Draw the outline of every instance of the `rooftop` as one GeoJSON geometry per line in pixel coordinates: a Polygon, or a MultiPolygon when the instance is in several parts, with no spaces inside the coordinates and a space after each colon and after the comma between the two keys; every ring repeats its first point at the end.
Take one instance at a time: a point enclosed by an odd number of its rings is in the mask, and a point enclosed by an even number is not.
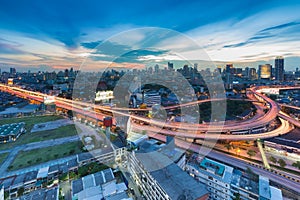
{"type": "Polygon", "coordinates": [[[55,165],[53,165],[49,167],[48,174],[54,173],[59,171],[59,165],[57,164],[55,165]]]}
{"type": "Polygon", "coordinates": [[[206,170],[211,171],[215,174],[221,176],[223,176],[225,170],[225,166],[219,163],[218,163],[206,158],[205,158],[201,161],[200,166],[200,167],[205,169],[206,170]]]}
{"type": "Polygon", "coordinates": [[[12,107],[10,107],[5,110],[1,112],[0,111],[0,115],[7,115],[11,114],[24,113],[31,113],[35,111],[38,107],[34,105],[29,106],[29,105],[22,108],[12,107]]]}
{"type": "Polygon", "coordinates": [[[19,199],[22,200],[38,200],[42,199],[51,200],[57,200],[58,198],[58,189],[56,186],[55,188],[47,189],[42,189],[33,191],[26,195],[20,197],[19,199]]]}
{"type": "MultiPolygon", "coordinates": [[[[101,190],[100,186],[104,184],[112,181],[116,179],[115,178],[111,168],[109,168],[93,174],[88,175],[76,180],[72,181],[72,194],[73,196],[77,194],[82,193],[82,191],[89,189],[94,192],[94,190],[101,190]],[[90,188],[94,188],[95,189],[90,189],[90,188]]],[[[80,195],[87,195],[86,192],[83,192],[84,193],[80,195]]]]}
{"type": "Polygon", "coordinates": [[[16,176],[11,186],[11,188],[18,187],[19,185],[23,185],[26,174],[23,174],[16,176]]]}
{"type": "Polygon", "coordinates": [[[265,177],[261,176],[259,178],[259,196],[265,198],[265,199],[269,199],[271,198],[271,194],[269,182],[269,179],[265,177]]]}
{"type": "Polygon", "coordinates": [[[121,200],[119,199],[126,200],[130,200],[133,198],[129,198],[126,192],[122,192],[114,195],[112,195],[108,197],[106,197],[106,200],[121,200]]]}
{"type": "Polygon", "coordinates": [[[24,183],[29,182],[35,180],[36,180],[38,172],[39,171],[33,171],[26,173],[26,174],[24,182],[26,182],[24,183]]]}
{"type": "Polygon", "coordinates": [[[173,163],[173,161],[166,156],[159,152],[141,153],[136,152],[136,156],[141,162],[146,169],[164,190],[168,194],[171,199],[178,199],[182,197],[182,196],[186,197],[187,196],[191,199],[196,199],[205,195],[208,193],[204,185],[194,179],[182,170],[177,165],[173,163]]]}
{"type": "Polygon", "coordinates": [[[181,149],[175,147],[171,145],[170,146],[159,142],[159,141],[152,139],[144,141],[140,146],[140,148],[139,152],[148,153],[152,152],[157,151],[166,156],[171,160],[176,163],[185,153],[185,151],[181,149]]]}
{"type": "Polygon", "coordinates": [[[79,163],[82,162],[92,159],[94,156],[89,152],[85,153],[82,153],[77,155],[77,160],[79,163]]]}
{"type": "Polygon", "coordinates": [[[223,182],[230,184],[232,181],[236,183],[240,180],[239,172],[237,171],[235,171],[238,174],[234,174],[234,169],[234,168],[220,163],[207,158],[203,158],[200,162],[197,157],[196,159],[191,160],[190,159],[188,164],[200,171],[201,171],[202,174],[205,174],[223,182]]]}
{"type": "Polygon", "coordinates": [[[6,124],[1,126],[0,127],[0,136],[4,136],[13,135],[13,136],[19,134],[20,131],[25,125],[24,121],[19,123],[6,124]]]}
{"type": "Polygon", "coordinates": [[[46,167],[39,169],[37,176],[37,178],[43,178],[47,177],[48,173],[49,167],[46,167]]]}

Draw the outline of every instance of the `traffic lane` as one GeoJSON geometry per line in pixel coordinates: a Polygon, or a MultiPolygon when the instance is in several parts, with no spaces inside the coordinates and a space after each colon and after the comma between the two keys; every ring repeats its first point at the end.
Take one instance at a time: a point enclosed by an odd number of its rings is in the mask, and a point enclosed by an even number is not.
{"type": "Polygon", "coordinates": [[[259,138],[261,139],[273,137],[284,134],[288,133],[291,129],[288,122],[284,120],[280,119],[282,123],[281,126],[274,130],[268,132],[255,134],[237,135],[229,135],[217,133],[216,134],[212,133],[204,133],[196,132],[189,133],[187,132],[173,131],[160,128],[151,126],[144,126],[133,123],[132,126],[133,129],[144,130],[149,131],[154,133],[158,133],[173,136],[175,136],[187,138],[197,139],[218,140],[255,140],[259,138]]]}

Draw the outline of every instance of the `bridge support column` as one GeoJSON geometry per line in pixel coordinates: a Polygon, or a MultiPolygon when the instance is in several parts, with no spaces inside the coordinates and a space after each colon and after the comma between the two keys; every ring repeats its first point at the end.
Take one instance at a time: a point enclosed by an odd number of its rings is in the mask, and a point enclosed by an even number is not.
{"type": "Polygon", "coordinates": [[[106,127],[105,130],[105,134],[108,141],[110,140],[110,137],[111,131],[110,127],[106,127]]]}

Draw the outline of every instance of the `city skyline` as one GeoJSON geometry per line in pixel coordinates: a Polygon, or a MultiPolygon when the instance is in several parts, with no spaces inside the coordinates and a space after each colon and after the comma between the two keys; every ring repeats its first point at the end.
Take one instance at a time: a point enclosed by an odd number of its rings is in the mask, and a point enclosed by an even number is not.
{"type": "MultiPolygon", "coordinates": [[[[296,46],[299,42],[298,32],[300,15],[297,11],[300,5],[297,1],[288,1],[282,2],[272,1],[266,2],[250,1],[241,3],[237,2],[226,3],[204,2],[175,3],[163,2],[148,4],[139,4],[135,2],[131,2],[126,5],[121,6],[122,2],[116,2],[119,8],[107,4],[96,2],[81,3],[83,2],[61,3],[53,1],[45,4],[34,2],[21,2],[16,6],[10,2],[4,2],[0,12],[0,16],[4,19],[0,24],[1,29],[0,38],[0,68],[15,67],[22,72],[31,69],[43,70],[48,69],[60,70],[69,67],[79,67],[86,57],[90,55],[95,47],[115,35],[134,29],[141,29],[145,27],[158,27],[173,30],[195,41],[206,54],[208,59],[213,61],[217,65],[230,62],[239,67],[256,67],[260,64],[269,63],[274,65],[275,56],[285,56],[285,70],[294,70],[300,63],[299,50],[296,46]],[[119,9],[125,6],[127,9],[119,9]]],[[[147,51],[133,47],[127,50],[137,52],[138,56],[125,61],[120,60],[115,66],[126,67],[143,60],[163,62],[172,61],[176,63],[176,58],[168,56],[169,45],[164,45],[165,40],[158,40],[160,48],[164,46],[166,50],[154,51],[147,51]]],[[[197,50],[190,49],[179,42],[172,44],[172,49],[177,49],[187,55],[197,54],[197,50]]],[[[113,52],[107,52],[103,55],[98,54],[97,67],[102,68],[106,67],[107,61],[113,52]]],[[[147,34],[137,31],[135,35],[129,36],[140,41],[144,40],[147,34]]],[[[116,43],[111,43],[114,47],[122,44],[116,43]]],[[[195,56],[193,61],[197,62],[197,56],[195,56]]]]}
{"type": "Polygon", "coordinates": [[[156,0],[149,2],[133,0],[129,1],[66,0],[30,1],[2,1],[0,9],[0,132],[0,200],[50,199],[57,200],[81,200],[92,199],[115,200],[146,200],[150,199],[175,200],[193,199],[202,200],[267,200],[300,199],[300,90],[300,0],[271,1],[246,0],[242,1],[156,0]]]}

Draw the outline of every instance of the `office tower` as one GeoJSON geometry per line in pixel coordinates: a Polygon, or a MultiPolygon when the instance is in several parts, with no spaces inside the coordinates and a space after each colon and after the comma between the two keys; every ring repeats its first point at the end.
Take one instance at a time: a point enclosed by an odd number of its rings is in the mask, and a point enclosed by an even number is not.
{"type": "Polygon", "coordinates": [[[198,71],[198,63],[194,63],[194,71],[198,71]]]}
{"type": "Polygon", "coordinates": [[[300,76],[300,72],[298,67],[297,66],[295,74],[295,78],[298,79],[300,76]]]}
{"type": "Polygon", "coordinates": [[[65,77],[69,77],[69,70],[67,69],[65,69],[64,75],[65,77]]]}
{"type": "Polygon", "coordinates": [[[233,72],[233,64],[226,64],[225,69],[225,88],[228,89],[232,89],[232,80],[233,82],[232,78],[233,74],[232,76],[233,72]]]}
{"type": "Polygon", "coordinates": [[[154,67],[155,72],[157,73],[159,70],[159,65],[157,63],[154,67]]]}
{"type": "Polygon", "coordinates": [[[259,78],[262,79],[271,79],[272,69],[272,65],[268,64],[263,64],[265,65],[259,65],[259,71],[258,69],[259,74],[259,78]]]}
{"type": "Polygon", "coordinates": [[[280,82],[284,81],[284,58],[281,56],[279,56],[275,58],[275,80],[280,82]]]}
{"type": "Polygon", "coordinates": [[[225,71],[226,69],[226,73],[231,73],[233,69],[233,64],[226,64],[225,71]]]}
{"type": "Polygon", "coordinates": [[[10,68],[10,73],[11,75],[15,75],[16,73],[16,69],[14,68],[10,68]]]}
{"type": "Polygon", "coordinates": [[[152,74],[153,72],[153,68],[151,67],[150,66],[147,70],[149,74],[152,74]]]}
{"type": "Polygon", "coordinates": [[[218,66],[217,69],[220,75],[221,73],[222,75],[222,67],[220,66],[218,66]]]}
{"type": "Polygon", "coordinates": [[[257,77],[256,69],[254,68],[250,68],[249,71],[249,78],[252,79],[256,79],[257,77]]]}
{"type": "Polygon", "coordinates": [[[168,70],[173,70],[174,68],[173,63],[169,62],[168,63],[168,70]]]}
{"type": "Polygon", "coordinates": [[[236,75],[241,75],[243,70],[242,68],[233,68],[233,74],[236,75]]]}
{"type": "Polygon", "coordinates": [[[250,78],[250,71],[249,67],[246,67],[243,72],[242,72],[244,77],[250,78]]]}

